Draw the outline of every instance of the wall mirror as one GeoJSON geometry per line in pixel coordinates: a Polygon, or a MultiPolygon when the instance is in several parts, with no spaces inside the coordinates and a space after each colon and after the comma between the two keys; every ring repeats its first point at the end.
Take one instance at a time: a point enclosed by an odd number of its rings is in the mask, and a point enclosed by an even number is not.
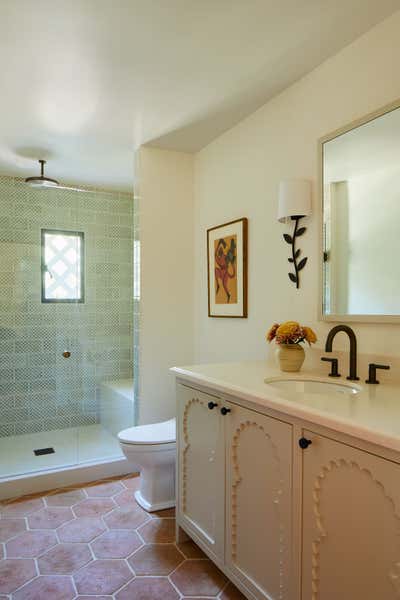
{"type": "Polygon", "coordinates": [[[400,101],[321,139],[319,149],[322,165],[321,193],[322,197],[322,319],[333,321],[400,321],[400,101]]]}

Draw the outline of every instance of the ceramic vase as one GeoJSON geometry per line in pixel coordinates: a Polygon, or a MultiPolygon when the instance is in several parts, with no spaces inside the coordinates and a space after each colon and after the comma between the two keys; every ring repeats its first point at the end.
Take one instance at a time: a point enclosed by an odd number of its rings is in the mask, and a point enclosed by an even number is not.
{"type": "Polygon", "coordinates": [[[276,353],[279,364],[281,371],[288,372],[296,372],[300,370],[305,359],[305,352],[303,347],[299,344],[279,344],[276,353]]]}

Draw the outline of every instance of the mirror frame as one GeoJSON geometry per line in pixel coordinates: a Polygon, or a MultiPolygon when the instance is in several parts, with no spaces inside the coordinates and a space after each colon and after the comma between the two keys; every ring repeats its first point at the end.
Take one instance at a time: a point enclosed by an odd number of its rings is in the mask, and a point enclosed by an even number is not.
{"type": "Polygon", "coordinates": [[[400,99],[396,100],[360,118],[355,120],[340,128],[318,139],[318,182],[317,186],[318,194],[319,221],[318,225],[319,229],[319,279],[318,320],[329,322],[380,323],[395,323],[400,324],[400,315],[350,315],[324,314],[323,309],[323,294],[324,284],[323,261],[322,259],[324,251],[323,229],[324,207],[323,182],[323,144],[380,117],[395,110],[400,108],[400,99]]]}

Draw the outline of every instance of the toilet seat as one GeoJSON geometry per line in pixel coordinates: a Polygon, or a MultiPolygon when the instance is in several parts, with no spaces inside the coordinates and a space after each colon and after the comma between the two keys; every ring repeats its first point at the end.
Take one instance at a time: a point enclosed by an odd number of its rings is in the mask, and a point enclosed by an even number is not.
{"type": "Polygon", "coordinates": [[[150,451],[150,446],[156,446],[168,444],[175,444],[176,440],[176,422],[174,418],[160,423],[131,427],[121,431],[118,436],[120,443],[129,445],[142,446],[147,446],[150,451]]]}

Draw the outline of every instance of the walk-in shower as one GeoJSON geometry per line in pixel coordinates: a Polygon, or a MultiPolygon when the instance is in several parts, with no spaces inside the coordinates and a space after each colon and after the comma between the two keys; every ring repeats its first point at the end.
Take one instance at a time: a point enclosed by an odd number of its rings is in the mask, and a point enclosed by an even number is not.
{"type": "Polygon", "coordinates": [[[53,189],[37,190],[27,187],[22,180],[1,176],[0,181],[0,483],[15,476],[123,458],[115,435],[118,430],[134,424],[133,372],[133,195],[100,191],[78,192],[53,189]]]}

